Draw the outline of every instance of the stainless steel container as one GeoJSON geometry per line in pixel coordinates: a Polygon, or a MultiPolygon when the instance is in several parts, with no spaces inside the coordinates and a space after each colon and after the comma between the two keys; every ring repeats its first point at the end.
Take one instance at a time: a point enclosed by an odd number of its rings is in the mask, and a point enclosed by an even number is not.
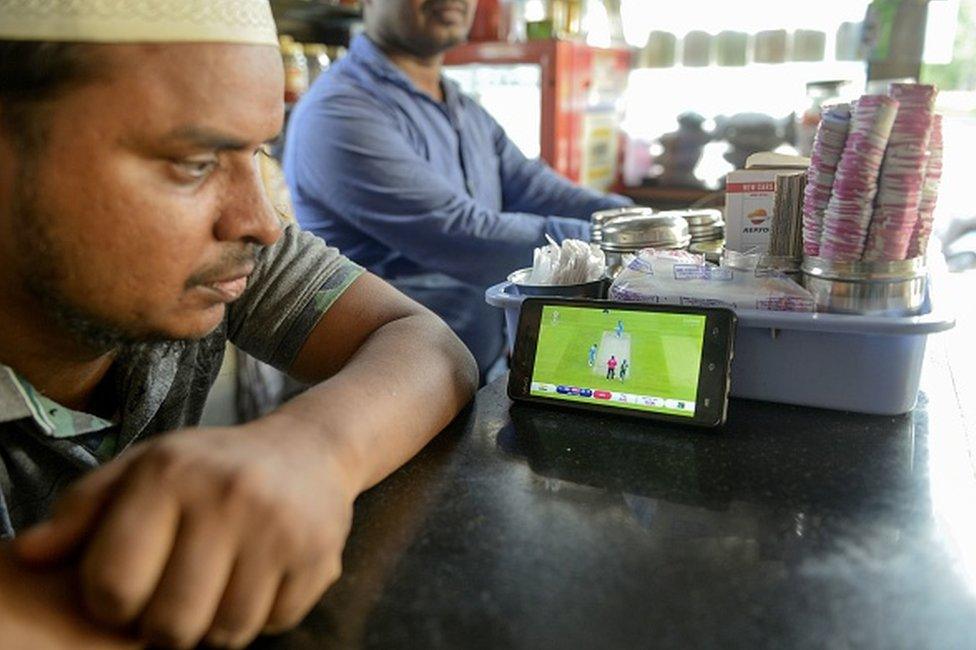
{"type": "Polygon", "coordinates": [[[584,283],[569,285],[531,285],[526,283],[532,272],[532,268],[526,268],[512,272],[508,277],[508,281],[512,283],[520,295],[533,296],[550,296],[592,298],[605,298],[609,287],[609,282],[606,276],[597,280],[584,283]]]}
{"type": "Polygon", "coordinates": [[[924,258],[915,258],[903,261],[887,262],[836,262],[815,257],[804,258],[802,266],[803,285],[813,294],[818,311],[867,315],[911,315],[919,312],[923,305],[926,292],[927,278],[924,258]]]}
{"type": "Polygon", "coordinates": [[[694,235],[697,234],[702,234],[724,229],[725,225],[725,222],[721,220],[708,225],[695,225],[689,224],[689,232],[694,235]]]}
{"type": "Polygon", "coordinates": [[[689,225],[689,230],[692,244],[704,242],[720,241],[725,239],[725,224],[721,211],[714,209],[700,209],[698,210],[680,210],[657,213],[682,217],[689,225]]]}
{"type": "Polygon", "coordinates": [[[686,249],[691,241],[686,221],[680,217],[668,216],[660,212],[650,216],[624,216],[607,222],[603,228],[603,240],[600,245],[606,255],[608,273],[612,278],[617,275],[625,263],[625,256],[636,253],[645,248],[672,249],[686,249]]]}
{"type": "Polygon", "coordinates": [[[601,246],[605,251],[622,252],[636,251],[647,247],[675,249],[673,248],[686,248],[690,240],[687,222],[678,217],[664,216],[655,214],[648,216],[623,216],[609,221],[603,225],[601,246]]]}
{"type": "Polygon", "coordinates": [[[628,216],[650,216],[654,214],[654,210],[646,207],[631,206],[629,207],[616,208],[596,212],[591,215],[591,242],[599,244],[602,238],[602,229],[605,223],[618,218],[628,216]]]}
{"type": "Polygon", "coordinates": [[[720,222],[712,226],[697,227],[693,226],[689,230],[691,237],[692,243],[716,241],[725,239],[725,226],[724,222],[720,222]]]}

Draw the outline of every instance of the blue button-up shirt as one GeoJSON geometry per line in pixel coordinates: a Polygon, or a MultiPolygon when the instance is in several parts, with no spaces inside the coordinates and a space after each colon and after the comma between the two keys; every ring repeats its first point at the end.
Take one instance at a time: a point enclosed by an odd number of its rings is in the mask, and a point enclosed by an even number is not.
{"type": "Polygon", "coordinates": [[[545,237],[589,239],[588,216],[595,211],[629,204],[629,200],[576,187],[540,161],[528,160],[508,138],[498,123],[476,102],[462,94],[456,84],[443,78],[444,103],[420,91],[365,35],[353,41],[348,55],[321,76],[291,114],[284,156],[284,168],[298,220],[305,229],[315,232],[356,262],[388,281],[442,317],[472,350],[483,372],[504,353],[502,314],[484,303],[484,290],[515,269],[531,265],[533,248],[545,244],[545,237]]]}

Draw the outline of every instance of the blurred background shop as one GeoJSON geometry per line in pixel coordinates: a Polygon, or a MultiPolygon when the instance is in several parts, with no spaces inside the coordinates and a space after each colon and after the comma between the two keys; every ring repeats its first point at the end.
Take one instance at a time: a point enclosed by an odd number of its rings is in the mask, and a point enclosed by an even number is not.
{"type": "MultiPolygon", "coordinates": [[[[976,268],[976,213],[969,188],[976,165],[976,0],[822,0],[818,3],[776,0],[687,0],[665,3],[648,0],[480,0],[469,42],[448,52],[445,73],[489,110],[527,157],[540,157],[570,180],[595,189],[616,191],[654,209],[725,208],[727,173],[744,167],[751,153],[770,151],[809,157],[823,106],[853,100],[866,93],[886,93],[892,81],[920,82],[939,86],[936,111],[943,116],[944,166],[930,250],[940,250],[960,289],[947,292],[961,318],[966,316],[976,268]]],[[[362,8],[357,0],[271,0],[279,28],[286,79],[285,104],[289,110],[323,71],[345,55],[351,39],[363,31],[362,8]]],[[[289,392],[281,377],[246,364],[237,369],[230,364],[210,409],[211,420],[248,419],[268,409],[289,392]]],[[[287,211],[288,194],[277,170],[271,172],[276,200],[287,211]]],[[[963,350],[973,349],[965,326],[953,332],[963,350]]],[[[976,389],[976,368],[967,383],[976,389]]],[[[280,157],[282,142],[272,151],[280,157]]]]}
{"type": "MultiPolygon", "coordinates": [[[[967,189],[967,176],[976,164],[976,0],[823,0],[813,3],[772,0],[686,0],[665,5],[647,0],[481,0],[469,43],[449,52],[447,74],[487,108],[527,156],[540,157],[571,180],[596,189],[621,191],[641,204],[660,209],[723,204],[725,174],[743,167],[749,154],[764,151],[809,155],[822,105],[853,99],[866,92],[883,92],[891,81],[918,81],[939,86],[937,111],[945,116],[945,170],[935,222],[953,269],[976,267],[974,213],[967,189]]],[[[355,0],[275,0],[289,82],[286,100],[292,104],[329,63],[343,56],[351,38],[362,30],[361,8],[355,0]]]]}

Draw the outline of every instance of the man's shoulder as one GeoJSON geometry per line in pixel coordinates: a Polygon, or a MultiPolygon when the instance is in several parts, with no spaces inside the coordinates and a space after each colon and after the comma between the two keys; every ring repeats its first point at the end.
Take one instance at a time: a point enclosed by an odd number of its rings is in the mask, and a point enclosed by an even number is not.
{"type": "Polygon", "coordinates": [[[309,103],[325,107],[341,105],[352,106],[366,110],[371,109],[382,110],[388,102],[380,85],[373,82],[364,71],[350,65],[342,65],[348,60],[342,60],[322,75],[315,83],[311,92],[308,97],[309,103]]]}

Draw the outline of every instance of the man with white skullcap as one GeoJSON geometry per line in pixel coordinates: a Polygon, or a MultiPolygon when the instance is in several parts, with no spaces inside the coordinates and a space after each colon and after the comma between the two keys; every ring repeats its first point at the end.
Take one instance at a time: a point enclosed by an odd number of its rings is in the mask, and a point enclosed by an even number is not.
{"type": "Polygon", "coordinates": [[[261,188],[256,157],[282,127],[283,74],[268,0],[0,0],[0,538],[17,538],[0,546],[0,645],[7,647],[83,647],[124,644],[243,646],[260,633],[293,627],[337,578],[355,497],[406,461],[457,413],[471,395],[478,376],[469,352],[440,320],[315,238],[282,224],[261,188]],[[316,386],[264,418],[232,428],[195,428],[228,340],[256,357],[316,386]]]}

